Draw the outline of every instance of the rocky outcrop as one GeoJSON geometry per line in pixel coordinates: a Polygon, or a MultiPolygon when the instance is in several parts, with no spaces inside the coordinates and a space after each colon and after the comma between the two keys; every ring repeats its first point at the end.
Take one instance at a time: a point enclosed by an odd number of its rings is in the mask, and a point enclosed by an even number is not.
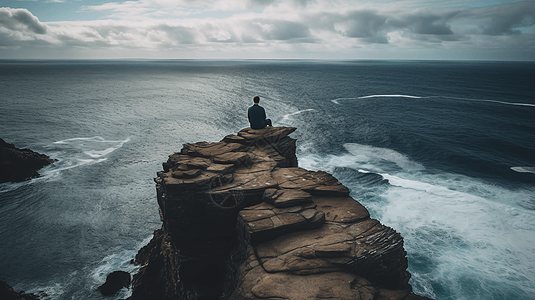
{"type": "Polygon", "coordinates": [[[118,291],[124,287],[129,289],[131,282],[131,277],[130,273],[123,271],[115,271],[107,275],[105,283],[98,287],[98,290],[102,295],[107,296],[115,295],[118,291]]]}
{"type": "MultiPolygon", "coordinates": [[[[28,294],[23,291],[17,292],[8,284],[4,281],[0,281],[0,299],[5,300],[38,300],[39,296],[35,294],[31,293],[28,294]]],[[[44,296],[47,296],[43,293],[40,293],[44,296]]]]}
{"type": "Polygon", "coordinates": [[[12,144],[7,143],[2,139],[0,139],[0,183],[7,182],[19,182],[40,176],[37,171],[43,167],[56,161],[43,154],[40,154],[28,149],[18,149],[12,144]]]}
{"type": "Polygon", "coordinates": [[[288,127],[270,127],[260,130],[244,129],[236,135],[229,135],[219,142],[186,144],[180,152],[171,155],[155,179],[162,229],[156,231],[153,240],[137,254],[136,263],[143,265],[133,281],[133,293],[130,299],[386,299],[425,299],[412,293],[408,283],[407,260],[400,234],[370,217],[367,209],[349,196],[349,190],[328,173],[310,171],[298,167],[295,153],[296,141],[288,136],[296,129],[288,127]]]}

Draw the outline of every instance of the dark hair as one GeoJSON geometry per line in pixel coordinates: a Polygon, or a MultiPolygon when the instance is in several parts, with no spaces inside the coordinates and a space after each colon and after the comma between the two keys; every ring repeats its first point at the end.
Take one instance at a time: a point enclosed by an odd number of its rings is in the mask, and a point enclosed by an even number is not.
{"type": "Polygon", "coordinates": [[[260,97],[258,96],[254,96],[253,101],[255,103],[259,103],[260,99],[260,97]]]}

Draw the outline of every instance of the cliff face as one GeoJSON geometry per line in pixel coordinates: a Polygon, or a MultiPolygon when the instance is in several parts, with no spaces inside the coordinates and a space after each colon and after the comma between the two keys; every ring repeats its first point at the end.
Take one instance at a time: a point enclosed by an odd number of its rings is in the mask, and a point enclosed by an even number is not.
{"type": "Polygon", "coordinates": [[[12,144],[7,143],[2,139],[0,139],[0,183],[7,182],[20,182],[28,179],[35,178],[40,176],[37,171],[43,167],[56,161],[43,154],[40,154],[28,149],[18,149],[12,144]]]}
{"type": "Polygon", "coordinates": [[[162,228],[156,231],[150,243],[138,252],[135,262],[143,266],[133,279],[133,294],[129,299],[417,299],[422,298],[411,292],[402,237],[394,230],[373,219],[365,208],[349,196],[349,190],[328,173],[308,171],[297,167],[295,152],[295,140],[288,137],[296,128],[284,127],[270,127],[260,130],[245,129],[216,143],[204,143],[186,144],[181,151],[170,156],[155,180],[162,228]]]}

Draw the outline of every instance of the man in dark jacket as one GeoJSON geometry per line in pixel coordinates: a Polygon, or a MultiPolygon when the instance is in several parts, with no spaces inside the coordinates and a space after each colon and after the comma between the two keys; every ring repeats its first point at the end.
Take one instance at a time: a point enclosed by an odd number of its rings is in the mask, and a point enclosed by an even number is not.
{"type": "Polygon", "coordinates": [[[272,123],[270,119],[266,119],[266,114],[264,108],[259,105],[260,97],[256,95],[253,99],[254,105],[249,108],[248,111],[248,118],[250,125],[251,129],[261,129],[266,127],[267,125],[272,126],[272,123]]]}

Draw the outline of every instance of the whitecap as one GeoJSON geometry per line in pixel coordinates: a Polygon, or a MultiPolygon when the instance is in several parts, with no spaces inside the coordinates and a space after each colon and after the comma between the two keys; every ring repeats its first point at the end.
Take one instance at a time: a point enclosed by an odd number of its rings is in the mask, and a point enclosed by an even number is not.
{"type": "MultiPolygon", "coordinates": [[[[90,276],[94,286],[100,286],[105,282],[107,275],[115,271],[124,271],[129,273],[133,276],[138,271],[140,267],[131,263],[140,249],[148,244],[152,238],[152,236],[146,238],[141,242],[126,248],[119,252],[114,253],[107,256],[102,259],[95,268],[90,271],[90,276]]],[[[116,296],[121,296],[120,299],[125,299],[131,295],[132,289],[121,289],[116,296]]]]}
{"type": "Polygon", "coordinates": [[[42,169],[41,174],[47,178],[53,178],[58,176],[63,171],[82,166],[100,163],[106,161],[109,155],[120,148],[126,143],[130,141],[130,137],[124,140],[107,140],[99,136],[92,137],[85,137],[71,138],[57,141],[47,147],[49,150],[49,156],[57,160],[56,162],[42,169]]]}
{"type": "MultiPolygon", "coordinates": [[[[466,276],[488,287],[493,283],[501,285],[501,289],[523,290],[529,294],[529,286],[533,286],[535,276],[532,254],[534,250],[535,238],[532,233],[535,226],[535,213],[516,205],[514,199],[527,197],[526,191],[510,191],[469,178],[457,182],[457,174],[442,174],[436,177],[421,174],[417,177],[408,179],[403,175],[382,174],[393,186],[378,196],[386,200],[379,205],[372,202],[365,204],[379,211],[381,222],[394,228],[402,234],[406,242],[406,250],[410,253],[417,253],[419,257],[424,257],[433,263],[433,272],[416,272],[417,276],[429,276],[428,280],[439,282],[451,289],[459,291],[458,298],[466,294],[465,287],[456,286],[466,276]]],[[[419,282],[412,285],[418,293],[426,290],[426,282],[419,282]]],[[[478,299],[489,298],[492,292],[480,289],[481,294],[478,299]]]]}
{"type": "Polygon", "coordinates": [[[339,101],[344,100],[355,100],[359,98],[336,98],[338,99],[334,99],[330,101],[336,104],[340,104],[339,101]]]}
{"type": "Polygon", "coordinates": [[[519,166],[517,167],[511,167],[512,170],[521,173],[531,173],[535,174],[535,167],[524,166],[524,167],[519,166]]]}
{"type": "Polygon", "coordinates": [[[468,286],[461,285],[468,278],[478,286],[469,293],[475,293],[473,299],[490,299],[501,293],[516,295],[529,295],[535,293],[535,261],[532,254],[535,250],[535,212],[532,205],[533,201],[533,190],[510,190],[462,175],[449,173],[431,174],[404,168],[400,170],[396,166],[415,166],[406,156],[393,150],[356,144],[345,144],[350,154],[320,156],[315,153],[299,156],[300,166],[307,169],[331,171],[339,167],[350,168],[365,173],[375,172],[390,182],[381,188],[363,186],[354,172],[338,173],[338,179],[352,191],[352,196],[368,208],[373,217],[402,234],[409,259],[409,270],[413,275],[410,283],[417,294],[436,298],[434,284],[439,283],[438,289],[446,289],[457,299],[466,299],[468,286]],[[397,164],[388,164],[386,160],[397,164]]]}
{"type": "Polygon", "coordinates": [[[102,150],[92,150],[84,151],[84,153],[93,158],[98,158],[106,155],[116,150],[118,148],[113,147],[102,150]]]}
{"type": "MultiPolygon", "coordinates": [[[[376,147],[354,143],[348,143],[344,144],[344,148],[353,155],[354,155],[357,160],[363,162],[368,162],[378,166],[379,167],[382,165],[381,161],[386,161],[394,163],[401,168],[408,171],[416,171],[425,169],[424,166],[419,163],[410,160],[407,156],[400,153],[392,149],[376,147]]],[[[380,168],[374,168],[376,171],[382,169],[380,168]]]]}
{"type": "Polygon", "coordinates": [[[408,95],[392,94],[394,95],[371,95],[358,97],[358,99],[374,98],[381,97],[393,97],[410,98],[419,99],[423,97],[408,95]]]}
{"type": "Polygon", "coordinates": [[[373,95],[363,96],[355,98],[337,98],[330,101],[336,104],[340,104],[340,102],[338,101],[349,100],[365,99],[372,98],[379,98],[383,97],[390,98],[408,98],[419,99],[423,97],[418,96],[406,95],[396,94],[393,94],[389,95],[373,95]]]}
{"type": "Polygon", "coordinates": [[[443,96],[443,98],[447,98],[452,99],[469,101],[484,102],[496,103],[501,104],[507,105],[522,106],[535,107],[535,104],[511,102],[500,101],[496,100],[482,99],[473,99],[469,98],[453,97],[443,96]]]}
{"type": "Polygon", "coordinates": [[[286,123],[288,121],[289,117],[294,116],[298,114],[305,113],[303,112],[317,111],[314,109],[304,109],[306,110],[301,110],[296,112],[284,115],[280,121],[282,123],[286,123]]]}

